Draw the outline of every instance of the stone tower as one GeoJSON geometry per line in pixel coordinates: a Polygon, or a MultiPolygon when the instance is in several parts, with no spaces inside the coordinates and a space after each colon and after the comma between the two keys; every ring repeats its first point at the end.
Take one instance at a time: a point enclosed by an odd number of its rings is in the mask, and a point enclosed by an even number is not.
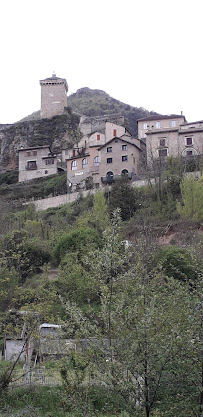
{"type": "Polygon", "coordinates": [[[56,115],[61,115],[64,111],[64,107],[67,107],[67,95],[68,87],[66,79],[56,77],[56,74],[53,74],[52,77],[44,79],[45,80],[40,80],[41,90],[41,118],[50,118],[56,115]]]}

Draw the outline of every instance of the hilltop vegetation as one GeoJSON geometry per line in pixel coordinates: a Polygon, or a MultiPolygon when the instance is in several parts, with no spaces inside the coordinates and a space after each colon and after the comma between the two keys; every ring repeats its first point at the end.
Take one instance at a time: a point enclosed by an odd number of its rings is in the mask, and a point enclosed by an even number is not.
{"type": "Polygon", "coordinates": [[[99,116],[116,114],[120,114],[124,116],[127,122],[127,126],[133,135],[137,135],[137,119],[153,114],[157,114],[154,112],[150,112],[143,108],[139,108],[131,106],[113,98],[105,92],[97,89],[93,90],[86,87],[78,90],[73,94],[68,97],[68,104],[72,109],[74,111],[82,115],[93,116],[99,116]]]}

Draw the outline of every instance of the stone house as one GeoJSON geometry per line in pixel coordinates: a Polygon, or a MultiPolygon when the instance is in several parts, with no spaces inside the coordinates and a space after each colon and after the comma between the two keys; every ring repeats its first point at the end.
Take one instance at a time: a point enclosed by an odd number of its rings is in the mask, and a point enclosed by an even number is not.
{"type": "MultiPolygon", "coordinates": [[[[67,176],[68,184],[74,187],[81,185],[88,177],[92,178],[94,185],[99,186],[102,182],[101,177],[106,175],[106,171],[104,168],[106,159],[105,155],[106,151],[105,145],[112,141],[113,138],[121,138],[121,141],[127,140],[125,144],[123,141],[123,148],[132,147],[131,152],[133,155],[133,159],[127,153],[126,158],[126,170],[130,173],[137,173],[137,164],[141,150],[140,147],[140,141],[133,138],[127,128],[122,125],[120,125],[111,120],[105,120],[102,129],[98,129],[97,125],[95,131],[83,136],[79,143],[75,145],[72,149],[64,150],[64,158],[66,159],[67,167],[67,176]],[[140,150],[135,152],[135,147],[140,150]],[[102,174],[100,168],[102,166],[102,174]],[[133,154],[134,151],[136,155],[133,154]]],[[[122,175],[118,168],[120,164],[120,158],[126,156],[122,154],[122,147],[117,146],[117,151],[119,152],[118,161],[114,153],[113,164],[113,168],[115,172],[115,175],[122,175]]]]}
{"type": "Polygon", "coordinates": [[[19,149],[19,182],[27,181],[41,177],[52,175],[57,173],[57,157],[52,153],[50,148],[47,144],[43,146],[25,148],[19,149]]]}
{"type": "Polygon", "coordinates": [[[147,116],[137,120],[138,126],[138,138],[143,140],[144,138],[146,141],[146,134],[149,132],[162,129],[163,130],[167,129],[172,130],[177,128],[182,124],[186,122],[185,116],[181,115],[178,115],[173,114],[169,115],[157,115],[147,116]]]}
{"type": "Polygon", "coordinates": [[[178,156],[188,157],[195,156],[203,154],[203,122],[199,121],[201,122],[189,123],[185,122],[176,127],[170,128],[162,128],[154,130],[148,130],[146,133],[147,164],[149,165],[155,160],[159,158],[165,159],[171,156],[177,157],[178,156]]]}
{"type": "Polygon", "coordinates": [[[138,171],[138,164],[140,159],[140,155],[142,151],[135,139],[131,139],[127,136],[123,135],[122,137],[115,137],[99,148],[99,157],[100,161],[99,174],[101,178],[101,183],[110,183],[116,179],[122,176],[126,176],[129,178],[135,178],[138,171]]]}

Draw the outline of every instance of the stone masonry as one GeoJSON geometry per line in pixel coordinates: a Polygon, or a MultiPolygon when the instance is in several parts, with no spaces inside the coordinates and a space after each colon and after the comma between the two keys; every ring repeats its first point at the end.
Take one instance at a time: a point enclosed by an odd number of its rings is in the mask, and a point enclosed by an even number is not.
{"type": "Polygon", "coordinates": [[[40,80],[41,90],[41,118],[50,118],[56,115],[63,114],[65,106],[67,108],[67,95],[68,87],[66,79],[59,78],[53,73],[52,77],[44,79],[45,80],[40,80]]]}

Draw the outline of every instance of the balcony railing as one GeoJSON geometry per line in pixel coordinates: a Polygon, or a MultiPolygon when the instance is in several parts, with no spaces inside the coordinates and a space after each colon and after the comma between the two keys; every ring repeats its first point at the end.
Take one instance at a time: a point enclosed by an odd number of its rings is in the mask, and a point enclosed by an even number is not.
{"type": "Polygon", "coordinates": [[[109,184],[115,182],[115,181],[120,179],[123,178],[128,179],[132,179],[132,173],[127,173],[129,174],[120,174],[109,176],[101,177],[101,182],[104,184],[109,184]]]}

